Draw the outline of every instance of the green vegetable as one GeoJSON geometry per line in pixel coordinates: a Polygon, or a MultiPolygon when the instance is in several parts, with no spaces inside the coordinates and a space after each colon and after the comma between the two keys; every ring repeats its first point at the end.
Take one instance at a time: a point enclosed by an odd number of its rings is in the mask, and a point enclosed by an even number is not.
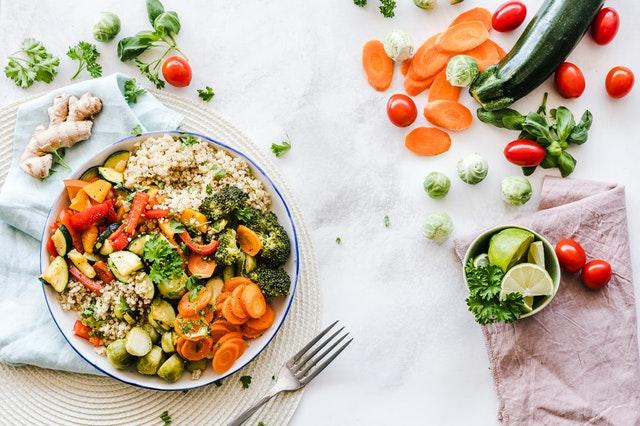
{"type": "Polygon", "coordinates": [[[341,237],[337,236],[335,240],[336,244],[341,245],[342,242],[341,237]]]}
{"type": "Polygon", "coordinates": [[[166,360],[160,367],[157,371],[157,375],[167,381],[172,383],[177,381],[182,375],[184,370],[184,364],[181,358],[176,354],[174,354],[166,360]]]}
{"type": "Polygon", "coordinates": [[[128,79],[124,84],[124,96],[128,103],[134,104],[137,103],[138,97],[139,97],[146,93],[145,89],[137,85],[136,80],[134,79],[128,79]]]}
{"type": "Polygon", "coordinates": [[[119,339],[112,342],[107,346],[106,351],[106,355],[108,360],[115,368],[120,369],[126,369],[133,360],[133,358],[126,349],[124,339],[119,339]]]}
{"type": "Polygon", "coordinates": [[[426,177],[424,181],[423,186],[425,191],[431,198],[436,199],[440,199],[445,197],[448,193],[450,188],[451,182],[449,178],[442,173],[438,172],[430,172],[426,177]]]}
{"type": "Polygon", "coordinates": [[[173,332],[169,331],[162,333],[161,342],[161,346],[162,350],[166,353],[172,353],[175,351],[174,334],[173,332]]]}
{"type": "Polygon", "coordinates": [[[391,226],[390,219],[388,215],[385,215],[383,219],[384,226],[387,228],[389,228],[391,226]]]}
{"type": "Polygon", "coordinates": [[[215,253],[215,260],[224,265],[234,265],[241,257],[242,253],[240,249],[237,245],[236,236],[236,231],[233,229],[227,229],[218,236],[218,241],[219,245],[215,253]]]}
{"type": "Polygon", "coordinates": [[[126,336],[125,341],[125,347],[127,352],[132,355],[137,356],[143,356],[150,352],[152,348],[152,342],[150,337],[148,333],[142,327],[136,326],[129,330],[126,336]]]}
{"type": "Polygon", "coordinates": [[[529,201],[532,195],[532,188],[528,178],[521,176],[510,176],[505,178],[504,178],[501,185],[502,197],[504,201],[511,205],[518,206],[522,205],[529,201]]]}
{"type": "Polygon", "coordinates": [[[137,125],[130,130],[130,134],[133,136],[138,136],[142,135],[143,131],[141,125],[137,125]]]}
{"type": "Polygon", "coordinates": [[[274,297],[285,296],[289,294],[291,279],[284,269],[280,268],[276,268],[264,265],[259,265],[253,272],[249,273],[249,278],[258,284],[262,291],[265,297],[274,297]]]}
{"type": "Polygon", "coordinates": [[[216,94],[214,92],[212,88],[213,87],[207,86],[205,88],[201,89],[197,89],[198,96],[205,102],[210,102],[216,94]]]}
{"type": "Polygon", "coordinates": [[[382,15],[388,18],[394,17],[395,16],[395,12],[394,11],[396,7],[396,3],[395,0],[380,0],[381,5],[379,6],[379,10],[382,15]]]}
{"type": "Polygon", "coordinates": [[[34,39],[25,39],[23,42],[19,51],[9,56],[9,60],[4,69],[5,75],[14,81],[19,87],[26,88],[30,87],[35,81],[39,81],[49,83],[55,78],[59,64],[59,58],[52,55],[48,52],[41,42],[34,39]]]}
{"type": "Polygon", "coordinates": [[[486,178],[488,171],[488,164],[484,158],[477,154],[471,154],[458,161],[457,166],[457,171],[458,175],[463,182],[474,185],[479,183],[486,178]]]}
{"type": "Polygon", "coordinates": [[[227,185],[211,196],[205,198],[198,209],[211,221],[215,221],[231,214],[237,210],[243,207],[248,199],[248,195],[237,187],[231,185],[227,185]]]}
{"type": "Polygon", "coordinates": [[[203,360],[193,361],[188,361],[186,364],[186,370],[190,372],[194,372],[194,371],[198,370],[202,371],[206,369],[208,363],[208,359],[201,359],[203,360]]]}
{"type": "Polygon", "coordinates": [[[166,239],[159,235],[155,235],[145,243],[143,257],[149,266],[149,276],[153,282],[157,284],[170,279],[180,277],[184,272],[183,261],[179,254],[169,243],[166,239]]]}
{"type": "Polygon", "coordinates": [[[172,419],[168,412],[168,411],[165,410],[162,414],[161,412],[160,418],[164,423],[164,425],[162,426],[167,426],[171,425],[172,421],[172,419]]]}
{"type": "Polygon", "coordinates": [[[366,6],[367,2],[367,0],[353,0],[354,4],[360,7],[362,7],[366,6]]]}
{"type": "Polygon", "coordinates": [[[452,5],[458,4],[463,2],[465,0],[449,0],[449,3],[452,5]]]}
{"type": "Polygon", "coordinates": [[[249,388],[250,385],[253,377],[246,375],[240,377],[240,381],[242,385],[243,389],[245,389],[249,388]]]}
{"type": "Polygon", "coordinates": [[[399,30],[393,30],[384,38],[384,48],[385,52],[390,58],[396,62],[402,62],[412,56],[414,49],[410,37],[405,31],[399,30]]]}
{"type": "Polygon", "coordinates": [[[414,0],[414,4],[418,7],[422,9],[427,9],[425,10],[433,9],[436,5],[437,4],[437,0],[414,0]]]}
{"type": "Polygon", "coordinates": [[[260,234],[262,246],[260,253],[261,260],[265,260],[271,264],[276,265],[282,265],[288,260],[291,249],[290,239],[285,229],[280,224],[275,224],[260,234]]]}
{"type": "Polygon", "coordinates": [[[546,80],[567,57],[585,33],[605,0],[546,0],[518,40],[514,47],[499,64],[488,68],[478,76],[470,88],[470,92],[474,98],[480,102],[485,110],[493,110],[506,107],[531,92],[546,80]]]}
{"type": "Polygon", "coordinates": [[[280,144],[274,143],[272,143],[271,148],[271,149],[275,156],[279,158],[285,155],[291,148],[291,145],[290,140],[287,136],[287,139],[283,140],[280,144]]]}
{"type": "Polygon", "coordinates": [[[469,263],[465,267],[465,273],[469,291],[469,295],[466,300],[469,311],[474,314],[476,322],[482,325],[490,324],[496,322],[512,322],[518,319],[526,310],[522,295],[516,292],[508,294],[505,299],[501,301],[499,297],[501,289],[501,283],[505,273],[496,265],[474,266],[473,260],[469,260],[469,263]]]}
{"type": "Polygon", "coordinates": [[[97,61],[100,55],[100,54],[95,45],[85,41],[81,41],[74,46],[70,47],[66,55],[73,60],[78,61],[79,63],[76,73],[70,78],[73,80],[79,75],[81,71],[86,69],[90,76],[94,78],[102,76],[102,66],[97,61]]]}
{"type": "Polygon", "coordinates": [[[465,55],[455,55],[448,63],[446,69],[446,78],[451,85],[461,87],[468,87],[475,79],[479,72],[477,61],[472,57],[465,55]]]}
{"type": "Polygon", "coordinates": [[[136,368],[139,373],[146,375],[154,375],[158,370],[160,366],[164,361],[164,355],[162,349],[158,346],[153,346],[151,350],[145,355],[139,358],[136,364],[136,368]]]}
{"type": "Polygon", "coordinates": [[[163,280],[157,284],[158,290],[163,297],[170,299],[179,299],[187,292],[187,288],[188,278],[186,274],[183,272],[175,277],[163,280]]]}
{"type": "Polygon", "coordinates": [[[154,328],[166,331],[170,330],[173,327],[176,315],[174,309],[170,303],[162,299],[154,299],[151,303],[147,319],[154,328]]]}
{"type": "Polygon", "coordinates": [[[453,224],[449,215],[443,212],[434,212],[427,216],[423,225],[423,232],[426,238],[438,242],[442,242],[448,238],[453,229],[453,224]]]}
{"type": "Polygon", "coordinates": [[[109,12],[100,12],[98,15],[93,27],[93,35],[96,40],[102,42],[106,42],[112,40],[119,33],[121,25],[119,17],[113,13],[109,12]]]}

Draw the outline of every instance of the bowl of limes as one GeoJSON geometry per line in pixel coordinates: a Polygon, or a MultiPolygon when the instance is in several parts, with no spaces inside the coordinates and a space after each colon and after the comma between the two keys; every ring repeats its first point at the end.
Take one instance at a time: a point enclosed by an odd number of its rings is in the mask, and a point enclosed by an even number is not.
{"type": "Polygon", "coordinates": [[[469,309],[476,316],[476,321],[483,325],[498,322],[509,322],[534,315],[549,305],[558,290],[560,282],[560,266],[553,247],[542,235],[530,229],[519,226],[501,226],[484,231],[469,246],[464,259],[464,278],[469,291],[467,302],[469,309]]]}

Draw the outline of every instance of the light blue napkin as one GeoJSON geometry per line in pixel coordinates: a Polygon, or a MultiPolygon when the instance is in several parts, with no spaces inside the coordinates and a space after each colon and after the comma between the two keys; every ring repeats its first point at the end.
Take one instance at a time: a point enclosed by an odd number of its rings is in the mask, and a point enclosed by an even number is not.
{"type": "Polygon", "coordinates": [[[22,105],[18,111],[14,139],[13,161],[7,178],[0,192],[0,280],[0,362],[15,364],[29,364],[41,367],[75,372],[99,374],[95,369],[81,359],[68,345],[53,322],[45,303],[39,281],[39,242],[49,209],[57,196],[63,189],[63,179],[69,176],[69,172],[57,166],[58,171],[43,181],[34,178],[24,173],[19,166],[19,160],[36,126],[48,123],[47,109],[52,103],[54,97],[63,93],[79,96],[88,91],[102,100],[103,108],[95,119],[91,138],[67,150],[65,160],[74,171],[99,150],[128,135],[133,128],[139,125],[145,131],[175,130],[183,119],[181,115],[165,107],[152,95],[147,93],[138,98],[137,103],[129,105],[123,96],[124,83],[130,77],[120,74],[113,74],[102,78],[85,81],[56,90],[22,105]]]}

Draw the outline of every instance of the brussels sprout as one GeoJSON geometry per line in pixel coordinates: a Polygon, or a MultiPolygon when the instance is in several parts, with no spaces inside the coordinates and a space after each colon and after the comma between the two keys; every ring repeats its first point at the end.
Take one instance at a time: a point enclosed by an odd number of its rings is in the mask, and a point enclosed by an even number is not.
{"type": "Polygon", "coordinates": [[[126,351],[130,354],[136,356],[143,356],[147,354],[152,348],[152,344],[151,339],[147,333],[142,327],[137,326],[130,329],[126,336],[125,343],[126,351]]]}
{"type": "Polygon", "coordinates": [[[437,0],[414,0],[414,4],[418,7],[422,9],[433,9],[437,3],[437,0]]]}
{"type": "Polygon", "coordinates": [[[510,176],[503,179],[501,186],[503,200],[511,205],[518,206],[522,205],[528,202],[532,195],[532,187],[528,179],[522,176],[510,176]]]}
{"type": "Polygon", "coordinates": [[[167,331],[162,335],[161,342],[161,346],[163,351],[167,353],[173,353],[175,350],[175,336],[173,332],[169,331],[167,331]]]}
{"type": "Polygon", "coordinates": [[[457,166],[457,171],[458,175],[462,181],[468,184],[477,184],[484,180],[488,172],[488,164],[484,158],[477,154],[471,154],[458,161],[457,166]]]}
{"type": "Polygon", "coordinates": [[[198,361],[188,361],[186,365],[186,367],[187,371],[192,372],[196,370],[205,370],[208,363],[206,358],[198,361]]]}
{"type": "Polygon", "coordinates": [[[114,39],[119,32],[121,24],[118,16],[110,12],[101,12],[97,17],[93,27],[93,36],[97,41],[106,42],[114,39]]]}
{"type": "Polygon", "coordinates": [[[154,344],[158,343],[160,339],[160,335],[156,329],[151,325],[151,324],[147,323],[141,326],[147,333],[149,336],[153,344],[154,344]]]}
{"type": "Polygon", "coordinates": [[[164,355],[162,349],[158,346],[153,346],[151,350],[145,355],[139,358],[136,364],[137,371],[142,374],[149,375],[155,375],[164,360],[164,355]]]}
{"type": "Polygon", "coordinates": [[[157,287],[161,295],[169,299],[180,299],[186,292],[186,284],[188,277],[184,273],[178,277],[163,281],[158,283],[157,287]]]}
{"type": "Polygon", "coordinates": [[[167,331],[173,326],[175,319],[175,312],[173,307],[167,301],[160,299],[154,299],[149,309],[148,320],[151,325],[155,328],[167,331]]]}
{"type": "Polygon", "coordinates": [[[451,85],[461,87],[468,87],[475,79],[479,72],[479,68],[475,59],[466,55],[456,55],[448,63],[446,69],[446,78],[451,85]]]}
{"type": "Polygon", "coordinates": [[[141,272],[140,274],[136,276],[135,280],[135,284],[134,291],[144,299],[153,299],[155,292],[154,286],[152,281],[149,276],[145,273],[141,272]]]}
{"type": "Polygon", "coordinates": [[[442,173],[438,172],[432,172],[427,175],[424,181],[423,185],[424,189],[429,196],[434,199],[438,199],[443,198],[448,194],[450,187],[451,183],[449,178],[442,173]]]}
{"type": "Polygon", "coordinates": [[[119,339],[112,342],[107,346],[106,351],[106,355],[108,360],[115,368],[120,369],[126,369],[133,359],[133,357],[127,352],[124,339],[119,339]]]}
{"type": "Polygon", "coordinates": [[[426,219],[423,226],[423,233],[427,239],[441,242],[447,239],[453,230],[453,224],[449,215],[443,212],[436,212],[430,214],[426,219]]]}
{"type": "Polygon", "coordinates": [[[413,55],[413,46],[410,38],[408,34],[401,30],[393,30],[385,37],[383,45],[384,45],[384,49],[387,55],[396,62],[401,62],[409,58],[413,55]]]}
{"type": "Polygon", "coordinates": [[[176,354],[174,354],[166,360],[160,367],[157,371],[157,375],[167,381],[172,383],[177,381],[183,373],[184,369],[183,360],[176,354]]]}

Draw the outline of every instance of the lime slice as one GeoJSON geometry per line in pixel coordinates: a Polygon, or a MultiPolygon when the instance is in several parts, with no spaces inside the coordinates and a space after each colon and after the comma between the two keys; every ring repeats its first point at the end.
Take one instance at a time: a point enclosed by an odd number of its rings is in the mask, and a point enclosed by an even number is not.
{"type": "Polygon", "coordinates": [[[537,241],[530,244],[527,259],[529,263],[535,264],[545,269],[545,263],[544,246],[542,241],[537,241]]]}
{"type": "Polygon", "coordinates": [[[528,296],[523,298],[524,302],[525,309],[525,313],[531,312],[533,309],[533,305],[534,297],[532,296],[528,296]]]}
{"type": "Polygon", "coordinates": [[[523,263],[511,268],[505,275],[501,284],[500,300],[504,299],[507,295],[513,292],[519,292],[523,297],[534,296],[547,296],[553,294],[554,290],[553,281],[548,272],[544,269],[537,265],[528,263],[523,263]]]}
{"type": "Polygon", "coordinates": [[[489,266],[489,261],[488,254],[484,253],[482,253],[474,258],[473,263],[473,264],[476,268],[479,267],[489,266]]]}
{"type": "Polygon", "coordinates": [[[490,263],[500,267],[505,272],[523,258],[526,253],[529,246],[533,241],[534,236],[531,232],[518,228],[507,228],[496,234],[491,238],[488,253],[490,263]]]}

